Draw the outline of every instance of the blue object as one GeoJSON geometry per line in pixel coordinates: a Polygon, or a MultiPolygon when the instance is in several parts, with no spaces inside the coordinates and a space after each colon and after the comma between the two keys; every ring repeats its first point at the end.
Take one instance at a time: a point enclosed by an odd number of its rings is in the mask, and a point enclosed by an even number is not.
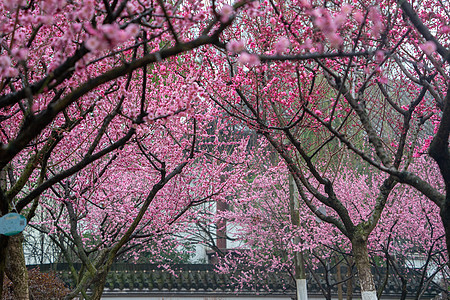
{"type": "Polygon", "coordinates": [[[16,235],[20,233],[25,229],[26,225],[26,217],[23,216],[17,213],[8,213],[0,218],[0,234],[2,234],[6,236],[11,236],[16,235]]]}

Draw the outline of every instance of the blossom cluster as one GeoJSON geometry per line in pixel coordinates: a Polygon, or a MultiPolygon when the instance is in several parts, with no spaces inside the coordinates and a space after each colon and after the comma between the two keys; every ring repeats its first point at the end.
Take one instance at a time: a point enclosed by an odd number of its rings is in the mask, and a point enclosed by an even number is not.
{"type": "Polygon", "coordinates": [[[85,42],[86,48],[92,51],[96,51],[113,48],[117,45],[137,36],[140,30],[137,24],[132,24],[128,25],[125,29],[121,29],[117,23],[112,24],[107,24],[101,25],[94,29],[86,24],[88,31],[91,35],[85,42]]]}

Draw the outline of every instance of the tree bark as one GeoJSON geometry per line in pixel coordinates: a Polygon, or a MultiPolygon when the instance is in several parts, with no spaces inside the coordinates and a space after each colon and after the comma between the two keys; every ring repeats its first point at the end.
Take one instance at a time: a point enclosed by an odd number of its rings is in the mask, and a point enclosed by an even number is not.
{"type": "Polygon", "coordinates": [[[3,298],[3,285],[6,267],[7,245],[8,247],[9,237],[2,235],[0,235],[0,297],[3,298]]]}
{"type": "Polygon", "coordinates": [[[440,214],[441,218],[445,232],[446,243],[448,259],[448,264],[450,268],[450,188],[447,188],[446,194],[446,198],[443,204],[441,205],[440,210],[440,214]]]}
{"type": "MultiPolygon", "coordinates": [[[[295,275],[297,295],[297,300],[308,300],[307,291],[307,285],[305,267],[304,259],[302,251],[297,251],[294,257],[295,275]]],[[[300,226],[299,211],[299,200],[296,194],[296,189],[294,181],[292,174],[290,174],[289,177],[290,204],[291,223],[298,228],[300,226]]],[[[299,237],[294,237],[294,244],[298,244],[302,242],[299,237]]]]}
{"type": "Polygon", "coordinates": [[[337,286],[338,292],[338,300],[343,300],[343,292],[342,285],[341,281],[342,281],[341,267],[341,263],[339,261],[336,266],[337,271],[336,275],[336,279],[338,283],[339,282],[337,286]]]}
{"type": "Polygon", "coordinates": [[[91,299],[94,300],[100,300],[103,293],[105,284],[106,282],[107,274],[109,273],[110,267],[110,266],[100,271],[96,274],[96,278],[94,278],[92,290],[92,294],[91,299]]]}
{"type": "Polygon", "coordinates": [[[11,281],[13,285],[13,290],[15,299],[22,300],[29,300],[28,272],[26,267],[25,260],[22,243],[23,241],[23,236],[21,232],[20,234],[10,237],[7,249],[6,274],[11,281]]]}
{"type": "MultiPolygon", "coordinates": [[[[6,268],[7,253],[7,249],[9,240],[9,237],[4,235],[0,234],[0,298],[3,298],[3,285],[6,268]]],[[[6,188],[6,171],[4,168],[0,170],[0,217],[6,215],[9,211],[9,207],[8,202],[4,196],[4,192],[6,188]]]]}
{"type": "Polygon", "coordinates": [[[347,280],[347,296],[346,300],[352,300],[353,298],[353,274],[352,270],[353,266],[353,261],[351,257],[349,257],[348,261],[347,274],[347,278],[349,278],[349,280],[347,280]]]}
{"type": "Polygon", "coordinates": [[[294,259],[295,261],[295,271],[297,294],[297,299],[300,300],[306,300],[308,299],[307,292],[307,283],[306,276],[304,268],[304,262],[302,252],[297,252],[294,259]]]}
{"type": "Polygon", "coordinates": [[[358,272],[358,276],[360,284],[361,290],[361,300],[378,300],[376,290],[369,260],[367,245],[367,237],[356,235],[352,240],[352,251],[354,255],[355,262],[358,272]]]}

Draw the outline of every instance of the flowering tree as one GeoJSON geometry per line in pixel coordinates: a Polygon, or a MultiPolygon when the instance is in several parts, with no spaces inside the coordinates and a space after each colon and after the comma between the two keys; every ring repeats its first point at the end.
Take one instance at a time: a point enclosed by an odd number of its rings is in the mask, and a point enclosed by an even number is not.
{"type": "MultiPolygon", "coordinates": [[[[353,273],[341,275],[337,274],[333,284],[330,280],[328,265],[336,270],[342,261],[351,260],[352,253],[350,241],[334,226],[326,222],[321,222],[308,208],[303,202],[297,210],[297,216],[293,216],[289,196],[287,169],[283,162],[274,165],[267,163],[254,169],[253,175],[240,183],[235,201],[229,200],[232,211],[224,212],[219,216],[230,220],[234,226],[233,238],[242,241],[242,248],[234,250],[220,260],[218,271],[226,273],[232,273],[236,281],[242,286],[270,289],[261,285],[268,273],[282,270],[290,272],[294,270],[294,256],[302,252],[312,280],[328,283],[321,288],[325,298],[331,300],[331,285],[344,281],[347,283],[347,298],[351,298],[352,284],[350,279],[353,273]],[[292,217],[300,219],[297,225],[292,224],[292,217]],[[317,269],[320,265],[326,274],[320,274],[317,269]]],[[[410,187],[398,185],[389,196],[384,212],[379,223],[369,237],[367,245],[369,257],[372,265],[384,267],[377,285],[377,296],[383,294],[388,278],[396,277],[405,285],[397,287],[404,292],[403,298],[407,295],[406,285],[413,287],[418,295],[427,290],[431,281],[447,277],[444,231],[439,216],[432,203],[418,192],[410,187]],[[404,273],[407,268],[421,268],[421,273],[404,273]],[[412,200],[406,203],[397,200],[406,198],[412,200]],[[424,260],[420,262],[413,262],[419,258],[424,260]]],[[[354,169],[343,166],[333,179],[337,195],[348,210],[352,220],[361,221],[365,219],[373,207],[378,192],[372,187],[378,185],[383,181],[380,174],[355,173],[354,169]]],[[[437,167],[426,171],[421,168],[415,170],[425,177],[432,178],[438,175],[437,167]]],[[[321,212],[331,214],[330,210],[321,208],[321,212]]],[[[352,269],[352,262],[347,268],[352,269]]]]}
{"type": "MultiPolygon", "coordinates": [[[[185,211],[203,197],[201,193],[189,194],[189,188],[181,193],[173,184],[171,192],[179,192],[182,197],[178,202],[156,200],[158,194],[168,195],[170,190],[162,190],[176,176],[179,184],[193,184],[192,178],[202,175],[205,181],[199,181],[198,190],[216,173],[204,167],[201,174],[182,170],[191,165],[204,153],[196,147],[208,136],[203,132],[208,122],[217,117],[213,108],[202,103],[202,96],[194,80],[195,74],[177,71],[167,60],[178,63],[196,64],[192,57],[182,57],[178,55],[206,45],[220,44],[220,34],[233,21],[232,10],[244,8],[245,2],[239,2],[233,7],[217,3],[206,4],[202,1],[191,1],[187,4],[168,1],[29,1],[13,0],[0,2],[0,84],[1,134],[0,164],[2,183],[0,197],[0,209],[2,217],[13,210],[26,215],[30,221],[37,209],[47,209],[54,217],[52,226],[47,227],[52,234],[59,226],[77,246],[77,254],[88,270],[89,276],[80,279],[80,292],[98,275],[102,282],[115,255],[133,236],[156,234],[143,228],[150,223],[149,212],[166,213],[164,221],[153,229],[157,232],[164,230],[185,211]],[[101,218],[115,226],[118,221],[126,221],[126,226],[115,228],[116,238],[111,239],[112,232],[104,232],[103,264],[91,261],[82,232],[86,231],[97,234],[103,230],[101,218]],[[162,201],[164,205],[157,207],[150,206],[162,201]]],[[[19,238],[0,235],[0,276],[3,280],[6,261],[15,263],[14,253],[21,254],[19,238]]],[[[27,298],[26,277],[16,278],[18,297],[27,298]]],[[[210,197],[217,192],[209,189],[203,192],[210,197]]],[[[21,273],[26,276],[25,265],[20,264],[21,273]]],[[[101,291],[99,283],[95,297],[99,297],[101,291]]],[[[217,163],[214,170],[221,170],[217,163]]]]}
{"type": "MultiPolygon", "coordinates": [[[[47,0],[37,1],[7,0],[0,4],[1,23],[0,82],[1,133],[0,164],[2,183],[0,198],[0,210],[3,216],[15,208],[18,212],[40,206],[39,197],[56,185],[70,186],[71,177],[77,187],[93,184],[118,153],[133,143],[135,148],[132,152],[148,161],[159,180],[146,186],[148,195],[127,234],[132,234],[157,193],[195,158],[196,123],[220,114],[209,114],[212,108],[202,109],[195,115],[194,104],[207,99],[206,94],[199,94],[200,86],[226,111],[264,135],[284,159],[306,204],[320,218],[334,225],[351,242],[359,270],[364,299],[375,299],[375,287],[368,268],[367,240],[381,217],[388,198],[398,183],[410,184],[438,206],[446,233],[447,249],[450,242],[449,152],[450,108],[448,61],[449,12],[444,2],[428,0],[416,8],[407,1],[361,1],[352,5],[320,1],[243,1],[231,6],[222,2],[186,1],[79,1],[47,0]],[[340,171],[335,152],[345,146],[352,152],[352,167],[357,171],[360,163],[370,165],[364,170],[386,174],[369,214],[355,221],[337,192],[332,179],[340,171]],[[164,127],[164,120],[177,117],[181,136],[174,136],[171,150],[151,148],[160,141],[151,137],[152,124],[164,127]],[[442,175],[438,182],[427,180],[409,168],[417,157],[427,153],[437,162],[442,175]],[[326,205],[335,212],[326,216],[317,209],[317,205],[326,205]],[[77,174],[91,174],[91,181],[76,179],[77,174]],[[205,45],[215,45],[200,51],[194,50],[205,45]],[[235,19],[235,26],[226,31],[235,19]],[[193,55],[180,56],[188,51],[193,55]]],[[[0,277],[3,278],[8,238],[0,236],[0,277]]],[[[69,202],[83,195],[83,188],[74,194],[56,196],[69,202]]],[[[169,128],[165,133],[172,135],[173,129],[169,128]]]]}
{"type": "MultiPolygon", "coordinates": [[[[376,299],[375,286],[370,272],[367,248],[369,237],[379,221],[391,193],[398,183],[408,184],[422,193],[439,208],[448,244],[450,240],[448,183],[449,165],[448,143],[449,131],[448,55],[449,13],[444,3],[432,1],[423,2],[417,10],[407,1],[383,1],[346,4],[304,0],[284,2],[266,1],[251,15],[243,15],[240,24],[225,33],[230,41],[220,57],[215,51],[205,55],[211,66],[226,68],[227,72],[210,74],[205,88],[213,100],[231,115],[254,129],[265,137],[283,158],[294,178],[302,199],[319,218],[333,225],[350,240],[358,271],[364,299],[376,299]],[[371,187],[379,192],[366,202],[373,203],[359,219],[353,218],[333,179],[341,172],[342,156],[358,175],[363,163],[366,174],[380,174],[384,179],[371,187]],[[417,158],[428,154],[438,165],[442,177],[425,178],[411,168],[417,158]],[[322,204],[332,210],[327,216],[317,209],[322,204]],[[345,147],[353,154],[337,155],[345,147]]],[[[430,159],[423,161],[430,166],[434,163],[430,159]]]]}
{"type": "MultiPolygon", "coordinates": [[[[94,293],[93,298],[99,298],[102,292],[107,273],[111,264],[117,256],[124,255],[139,258],[142,252],[150,253],[152,262],[161,262],[166,254],[180,246],[173,238],[172,234],[187,231],[185,219],[196,212],[188,208],[224,197],[235,178],[241,176],[237,167],[231,172],[222,171],[228,165],[215,160],[185,148],[192,136],[186,133],[179,121],[190,124],[182,117],[166,120],[163,126],[152,124],[150,129],[145,129],[140,133],[136,133],[136,142],[125,145],[112,161],[107,161],[105,165],[90,165],[62,184],[54,186],[48,196],[41,200],[44,218],[33,225],[49,235],[62,251],[65,260],[69,262],[80,261],[85,268],[78,274],[72,266],[73,282],[77,285],[69,296],[75,296],[80,292],[86,295],[87,288],[91,288],[94,293]],[[160,179],[175,175],[179,174],[163,185],[160,179]],[[226,172],[228,176],[226,181],[220,179],[226,172]],[[165,170],[171,170],[175,169],[164,176],[165,170]]],[[[197,149],[201,149],[205,143],[199,140],[195,144],[197,149]]],[[[234,158],[238,158],[237,151],[234,151],[234,158]]],[[[203,132],[203,138],[210,137],[203,132]]],[[[211,148],[209,154],[215,153],[211,148]]]]}

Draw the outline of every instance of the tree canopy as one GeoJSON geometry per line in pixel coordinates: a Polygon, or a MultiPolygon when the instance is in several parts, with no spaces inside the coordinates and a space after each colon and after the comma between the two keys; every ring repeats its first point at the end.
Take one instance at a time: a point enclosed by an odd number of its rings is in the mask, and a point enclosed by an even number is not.
{"type": "MultiPolygon", "coordinates": [[[[450,124],[449,61],[450,15],[448,1],[426,0],[419,2],[386,0],[341,2],[300,0],[288,1],[228,1],[48,0],[8,0],[0,3],[0,211],[2,216],[14,211],[23,214],[65,250],[69,240],[77,257],[85,266],[88,272],[74,275],[78,286],[69,296],[75,296],[93,286],[94,298],[100,297],[106,275],[113,261],[121,251],[136,249],[145,240],[171,245],[165,234],[183,230],[181,221],[196,213],[191,207],[210,201],[227,201],[237,194],[242,194],[253,172],[268,172],[267,168],[252,170],[262,148],[273,149],[282,160],[278,177],[283,178],[288,170],[293,178],[303,207],[335,231],[335,237],[350,243],[358,270],[363,299],[377,299],[368,258],[370,243],[389,231],[407,227],[408,222],[399,217],[398,209],[408,208],[410,213],[421,207],[429,223],[444,228],[447,252],[450,248],[450,155],[448,147],[450,124]],[[265,141],[255,148],[250,146],[247,130],[257,132],[265,141]],[[45,220],[33,217],[45,211],[45,220]],[[440,214],[440,222],[434,217],[437,210],[440,214]]],[[[0,235],[0,276],[3,280],[9,257],[21,252],[15,237],[0,235]]],[[[268,194],[249,198],[263,198],[274,192],[254,185],[249,192],[268,194]]],[[[273,196],[282,202],[281,188],[273,196]]],[[[15,283],[27,284],[26,275],[15,283]]],[[[313,221],[309,233],[318,230],[313,221]]]]}

